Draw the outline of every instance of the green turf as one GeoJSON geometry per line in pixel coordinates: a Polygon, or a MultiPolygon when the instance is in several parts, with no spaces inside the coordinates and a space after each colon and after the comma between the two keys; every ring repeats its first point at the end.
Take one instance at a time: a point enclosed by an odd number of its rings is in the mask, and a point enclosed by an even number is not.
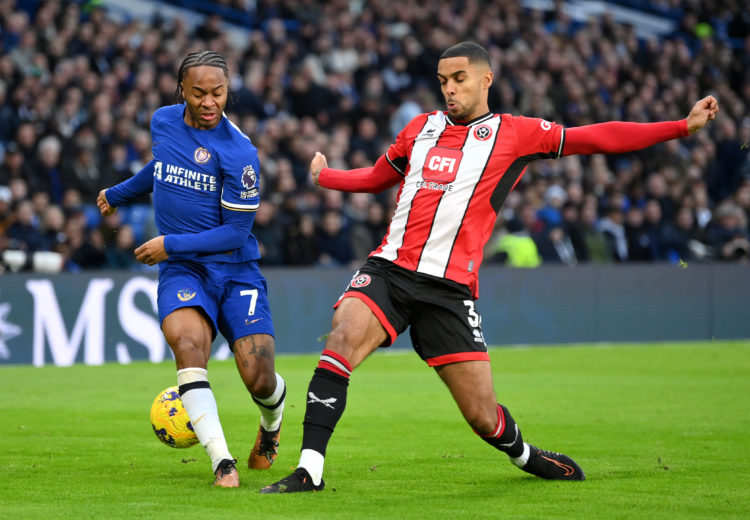
{"type": "MultiPolygon", "coordinates": [[[[536,479],[511,466],[506,457],[479,440],[463,422],[454,403],[436,375],[411,352],[377,353],[356,370],[350,388],[347,410],[334,435],[326,462],[326,490],[312,495],[258,495],[257,489],[286,475],[297,462],[306,387],[318,356],[278,356],[277,368],[288,381],[287,411],[279,458],[271,471],[255,473],[239,465],[242,487],[238,490],[214,489],[208,459],[201,447],[178,451],[161,445],[150,430],[147,410],[158,391],[175,383],[173,363],[63,367],[7,367],[0,369],[0,519],[149,518],[217,518],[308,519],[363,518],[746,518],[750,516],[750,463],[746,457],[750,443],[750,342],[714,342],[673,344],[512,348],[491,349],[497,395],[511,410],[529,442],[571,455],[587,471],[587,482],[550,482],[536,479]]],[[[209,372],[230,448],[243,463],[257,430],[258,412],[247,398],[231,361],[210,363],[209,372]]]]}

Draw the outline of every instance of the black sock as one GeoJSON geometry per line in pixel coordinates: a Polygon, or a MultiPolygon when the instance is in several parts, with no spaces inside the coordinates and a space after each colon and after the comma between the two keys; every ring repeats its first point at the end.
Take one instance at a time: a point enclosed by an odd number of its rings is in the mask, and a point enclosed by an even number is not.
{"type": "Polygon", "coordinates": [[[498,429],[494,432],[488,435],[480,435],[482,439],[497,449],[507,453],[510,457],[515,458],[521,456],[524,450],[524,445],[522,436],[520,430],[505,406],[498,404],[498,429]]]}
{"type": "Polygon", "coordinates": [[[341,357],[325,349],[308,388],[306,410],[303,425],[303,436],[302,449],[311,449],[325,456],[328,443],[336,425],[345,410],[350,370],[349,363],[341,357]]]}

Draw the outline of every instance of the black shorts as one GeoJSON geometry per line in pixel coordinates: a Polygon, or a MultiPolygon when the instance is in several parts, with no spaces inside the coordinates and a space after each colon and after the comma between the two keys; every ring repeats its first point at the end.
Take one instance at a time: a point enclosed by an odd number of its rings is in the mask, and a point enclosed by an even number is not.
{"type": "Polygon", "coordinates": [[[383,346],[388,346],[409,326],[413,348],[429,366],[438,366],[461,361],[480,360],[490,360],[481,328],[481,317],[475,307],[472,295],[468,287],[453,281],[415,272],[401,267],[389,261],[372,256],[356,273],[334,308],[346,297],[355,297],[367,304],[387,332],[388,338],[383,346]]]}

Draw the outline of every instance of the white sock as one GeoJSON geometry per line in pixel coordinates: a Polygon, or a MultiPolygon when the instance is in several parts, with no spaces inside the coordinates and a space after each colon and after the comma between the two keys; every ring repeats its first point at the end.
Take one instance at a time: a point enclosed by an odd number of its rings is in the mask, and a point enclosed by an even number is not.
{"type": "Polygon", "coordinates": [[[322,479],[324,460],[324,456],[318,452],[310,449],[303,449],[301,452],[300,460],[297,467],[301,467],[308,471],[315,486],[319,485],[322,479]]]}
{"type": "Polygon", "coordinates": [[[260,422],[262,427],[267,431],[274,431],[278,429],[281,423],[285,404],[285,390],[286,388],[284,379],[276,372],[276,386],[272,395],[266,398],[258,398],[253,395],[253,400],[257,403],[262,415],[260,422]]]}
{"type": "Polygon", "coordinates": [[[521,468],[527,464],[530,454],[530,449],[528,444],[524,442],[524,447],[523,452],[520,456],[515,458],[511,457],[510,459],[514,464],[520,468],[521,468]]]}
{"type": "MultiPolygon", "coordinates": [[[[181,395],[181,399],[191,421],[195,433],[211,459],[213,471],[215,472],[220,462],[225,459],[234,459],[229,452],[219,419],[216,400],[210,387],[190,388],[181,395]]],[[[177,381],[180,386],[192,383],[208,383],[206,369],[191,367],[177,371],[177,381]]]]}

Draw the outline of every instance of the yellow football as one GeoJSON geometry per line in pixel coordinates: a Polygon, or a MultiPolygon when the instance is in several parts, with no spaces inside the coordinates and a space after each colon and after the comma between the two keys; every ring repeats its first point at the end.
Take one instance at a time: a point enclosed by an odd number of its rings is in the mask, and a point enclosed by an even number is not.
{"type": "Polygon", "coordinates": [[[187,448],[193,446],[199,442],[186,411],[180,398],[178,387],[172,386],[159,393],[153,402],[150,414],[150,418],[153,430],[160,441],[173,448],[187,448]]]}

